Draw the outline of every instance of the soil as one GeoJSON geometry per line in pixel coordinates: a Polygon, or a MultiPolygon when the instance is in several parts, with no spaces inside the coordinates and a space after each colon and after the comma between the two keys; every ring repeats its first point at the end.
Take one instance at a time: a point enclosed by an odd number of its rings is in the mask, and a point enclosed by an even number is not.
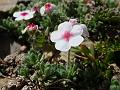
{"type": "Polygon", "coordinates": [[[11,80],[15,80],[16,82],[16,79],[14,78],[0,78],[0,90],[2,89],[2,87],[7,85],[9,81],[10,82],[11,80]]]}

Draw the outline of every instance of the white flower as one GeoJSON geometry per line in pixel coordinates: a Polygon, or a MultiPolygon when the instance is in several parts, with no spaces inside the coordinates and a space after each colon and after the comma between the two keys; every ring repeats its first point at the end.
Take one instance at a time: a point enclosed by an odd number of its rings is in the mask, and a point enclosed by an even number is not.
{"type": "Polygon", "coordinates": [[[46,3],[45,5],[41,7],[40,12],[42,16],[45,14],[49,13],[54,10],[55,6],[54,4],[50,3],[46,3]]]}
{"type": "Polygon", "coordinates": [[[25,10],[27,11],[22,11],[16,12],[12,15],[17,18],[15,20],[19,21],[20,20],[24,20],[22,19],[27,20],[33,18],[33,13],[34,15],[35,11],[25,10]]]}
{"type": "Polygon", "coordinates": [[[58,31],[53,31],[50,36],[51,41],[54,42],[55,42],[55,48],[58,50],[66,52],[67,51],[72,47],[74,47],[80,45],[84,40],[85,39],[81,36],[83,33],[83,29],[81,25],[73,25],[69,22],[65,22],[61,23],[58,27],[58,31]]]}

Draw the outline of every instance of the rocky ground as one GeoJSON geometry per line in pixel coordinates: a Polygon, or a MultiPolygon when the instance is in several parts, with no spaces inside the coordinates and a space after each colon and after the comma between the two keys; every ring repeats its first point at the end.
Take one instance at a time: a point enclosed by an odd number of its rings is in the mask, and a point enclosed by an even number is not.
{"type": "Polygon", "coordinates": [[[34,86],[36,85],[27,80],[22,79],[24,78],[18,77],[14,78],[10,78],[6,77],[8,78],[0,78],[0,90],[39,90],[38,87],[34,86]]]}
{"type": "Polygon", "coordinates": [[[16,4],[18,0],[0,0],[0,11],[6,11],[10,9],[11,8],[15,7],[16,4]]]}
{"type": "Polygon", "coordinates": [[[18,69],[19,67],[23,61],[25,56],[26,46],[21,46],[21,47],[17,49],[14,53],[10,53],[12,54],[6,56],[4,59],[0,59],[0,67],[3,67],[5,71],[3,72],[5,73],[1,73],[0,71],[0,90],[39,90],[37,86],[37,84],[36,86],[33,82],[32,84],[32,81],[24,79],[24,78],[18,75],[18,69]]]}

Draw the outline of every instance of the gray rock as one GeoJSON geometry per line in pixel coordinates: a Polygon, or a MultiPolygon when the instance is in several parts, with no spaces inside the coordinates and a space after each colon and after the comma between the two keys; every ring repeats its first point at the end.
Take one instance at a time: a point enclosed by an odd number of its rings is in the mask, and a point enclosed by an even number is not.
{"type": "Polygon", "coordinates": [[[14,7],[15,7],[16,4],[18,0],[0,0],[0,11],[5,11],[9,10],[14,7]]]}
{"type": "Polygon", "coordinates": [[[20,90],[30,90],[32,89],[28,86],[26,85],[20,90]]]}

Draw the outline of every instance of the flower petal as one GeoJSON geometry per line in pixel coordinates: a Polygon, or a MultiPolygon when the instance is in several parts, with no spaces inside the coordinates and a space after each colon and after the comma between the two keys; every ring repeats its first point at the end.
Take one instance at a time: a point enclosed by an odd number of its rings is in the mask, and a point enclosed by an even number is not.
{"type": "Polygon", "coordinates": [[[20,13],[25,13],[25,12],[29,14],[30,13],[33,11],[27,10],[23,11],[20,13]]]}
{"type": "Polygon", "coordinates": [[[84,39],[81,35],[77,35],[72,37],[71,38],[69,42],[70,45],[75,47],[76,46],[80,45],[84,40],[84,39]]]}
{"type": "Polygon", "coordinates": [[[51,33],[50,36],[50,40],[53,42],[55,42],[63,38],[62,37],[63,32],[59,31],[55,31],[51,33]]]}
{"type": "Polygon", "coordinates": [[[12,15],[15,17],[19,17],[21,12],[16,12],[12,15]]]}
{"type": "Polygon", "coordinates": [[[33,14],[36,12],[31,10],[30,13],[33,14]]]}
{"type": "Polygon", "coordinates": [[[33,18],[33,14],[30,14],[26,16],[23,18],[26,20],[33,18]]]}
{"type": "Polygon", "coordinates": [[[22,11],[21,13],[25,13],[32,14],[32,16],[35,12],[36,11],[28,10],[24,10],[26,11],[22,11]]]}
{"type": "Polygon", "coordinates": [[[67,41],[63,40],[58,40],[55,45],[55,48],[58,50],[65,52],[67,52],[71,47],[67,41]]]}
{"type": "Polygon", "coordinates": [[[17,21],[25,19],[21,16],[18,17],[14,19],[17,21]]]}
{"type": "Polygon", "coordinates": [[[76,34],[82,35],[83,31],[83,28],[79,25],[74,25],[71,32],[73,35],[76,34]]]}
{"type": "Polygon", "coordinates": [[[66,21],[67,22],[64,22],[60,24],[59,23],[58,30],[64,31],[68,31],[72,30],[72,26],[71,23],[70,23],[66,21]]]}
{"type": "Polygon", "coordinates": [[[69,21],[72,25],[76,25],[78,23],[77,19],[70,19],[69,21]]]}
{"type": "Polygon", "coordinates": [[[80,24],[80,25],[83,29],[83,34],[81,34],[85,37],[89,37],[89,33],[87,29],[87,26],[84,24],[80,24]]]}
{"type": "Polygon", "coordinates": [[[40,13],[42,17],[45,13],[45,7],[44,6],[40,8],[40,13]]]}
{"type": "Polygon", "coordinates": [[[23,35],[27,30],[27,28],[26,28],[20,32],[22,32],[23,35]]]}

